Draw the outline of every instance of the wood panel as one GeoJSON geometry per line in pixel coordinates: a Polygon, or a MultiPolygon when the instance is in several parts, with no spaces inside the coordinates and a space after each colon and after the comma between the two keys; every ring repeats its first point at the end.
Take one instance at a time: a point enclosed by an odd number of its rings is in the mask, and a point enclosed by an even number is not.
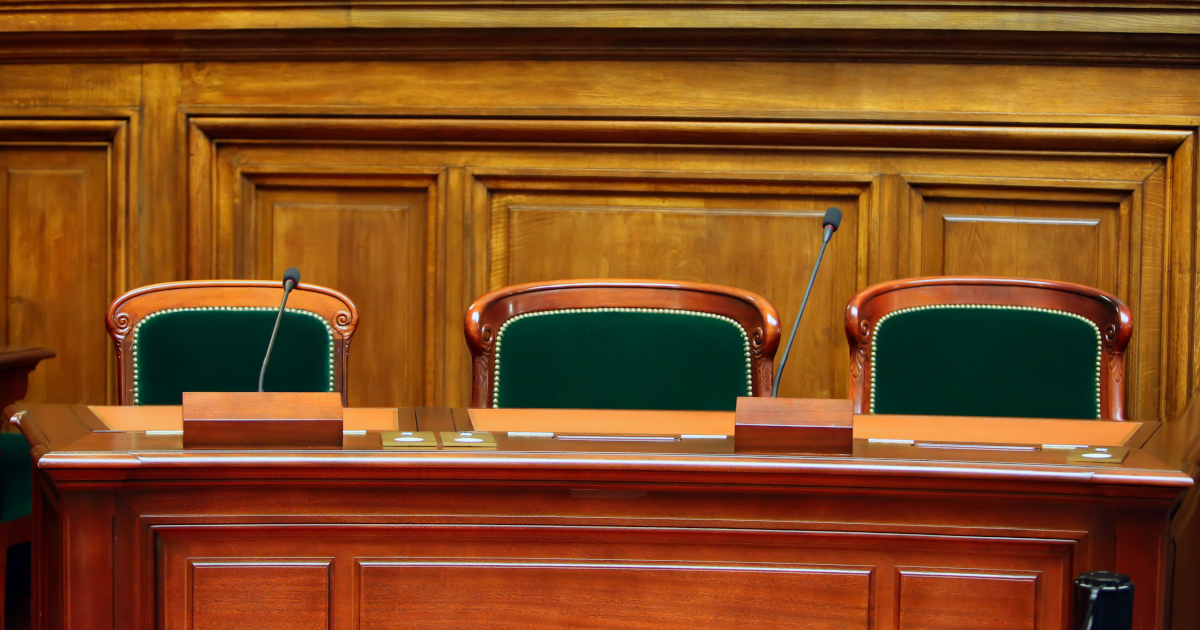
{"type": "Polygon", "coordinates": [[[426,260],[430,246],[428,233],[437,220],[430,212],[437,200],[437,177],[335,178],[323,182],[311,176],[250,176],[243,184],[243,193],[254,201],[250,212],[245,213],[244,262],[253,277],[275,280],[290,266],[301,269],[302,281],[332,287],[352,296],[364,325],[357,329],[349,366],[349,405],[370,407],[420,403],[426,397],[426,332],[429,282],[426,260]]]}
{"type": "MultiPolygon", "coordinates": [[[[225,562],[208,559],[198,559],[190,562],[191,578],[189,619],[184,627],[190,630],[224,630],[232,627],[250,630],[265,630],[285,627],[300,630],[326,630],[329,626],[330,570],[329,561],[290,561],[250,560],[225,562]]],[[[168,615],[166,628],[176,628],[178,619],[168,615]]]]}
{"type": "Polygon", "coordinates": [[[486,219],[490,227],[488,291],[512,284],[568,278],[645,278],[702,282],[734,286],[766,296],[779,310],[784,329],[790,331],[820,247],[821,223],[826,207],[839,206],[845,217],[836,239],[829,247],[809,305],[810,325],[802,327],[794,347],[796,361],[781,380],[780,395],[811,398],[844,397],[848,359],[843,336],[825,322],[837,322],[857,283],[860,200],[869,199],[870,183],[807,182],[688,179],[686,173],[650,179],[653,196],[626,181],[581,172],[535,176],[477,174],[476,208],[486,202],[486,219]]]}
{"type": "Polygon", "coordinates": [[[1131,418],[1170,418],[1177,401],[1167,401],[1163,387],[1162,350],[1168,339],[1162,334],[1164,247],[1167,210],[1161,195],[1165,172],[1159,160],[1146,160],[1140,172],[1117,173],[1108,165],[1091,163],[1092,178],[1050,182],[1044,179],[907,176],[902,185],[910,188],[898,211],[908,214],[907,265],[902,264],[902,275],[993,275],[1044,278],[1073,282],[1106,290],[1126,301],[1134,312],[1135,334],[1127,352],[1126,401],[1131,418]]]}
{"type": "MultiPolygon", "coordinates": [[[[441,174],[444,183],[424,197],[428,213],[444,223],[427,222],[424,250],[408,242],[409,266],[425,265],[425,336],[420,350],[379,352],[357,370],[420,370],[422,386],[370,395],[374,405],[461,404],[467,399],[468,365],[459,315],[473,297],[505,284],[558,278],[635,277],[696,280],[736,286],[762,294],[778,307],[789,330],[819,245],[820,213],[835,204],[848,216],[830,246],[781,392],[790,396],[837,397],[846,395],[848,360],[839,324],[847,297],[870,283],[897,277],[955,273],[1039,276],[1071,280],[1113,291],[1133,307],[1139,327],[1129,356],[1128,397],[1134,418],[1167,418],[1177,401],[1173,389],[1188,369],[1164,360],[1163,348],[1176,333],[1163,319],[1168,289],[1177,301],[1181,287],[1165,284],[1164,269],[1179,252],[1164,247],[1166,223],[1188,220],[1173,214],[1164,194],[1175,153],[1149,154],[1144,150],[1170,151],[1191,136],[1156,130],[1126,139],[1129,152],[1114,155],[1114,138],[1033,127],[949,129],[929,126],[922,151],[885,153],[860,150],[909,132],[904,126],[692,124],[680,138],[695,146],[633,151],[603,143],[612,128],[588,122],[401,119],[318,121],[214,117],[193,120],[192,177],[216,179],[191,197],[195,210],[214,208],[219,219],[210,233],[204,211],[194,211],[191,231],[198,255],[192,257],[193,274],[244,275],[244,235],[261,229],[269,179],[290,171],[287,204],[329,205],[323,189],[345,184],[297,182],[375,181],[391,168],[441,174]],[[720,143],[753,141],[771,158],[720,149],[720,143]],[[841,142],[841,149],[774,149],[786,142],[841,142]],[[1074,144],[1077,152],[1049,157],[1034,149],[1074,144]],[[329,142],[335,138],[372,138],[370,145],[329,142]],[[528,145],[551,129],[558,143],[528,145]],[[992,148],[961,154],[963,146],[992,148]]],[[[674,138],[672,129],[656,123],[624,122],[622,133],[652,146],[674,138]]],[[[393,292],[395,283],[372,276],[353,282],[344,273],[335,279],[366,295],[393,292]]],[[[259,251],[275,247],[259,235],[259,251]]]]}
{"type": "Polygon", "coordinates": [[[991,573],[984,571],[941,571],[931,568],[897,568],[897,630],[954,630],[967,627],[985,630],[1034,630],[1039,627],[1048,627],[1039,622],[1038,573],[991,573]]]}
{"type": "Polygon", "coordinates": [[[27,400],[60,400],[66,402],[105,402],[108,396],[107,367],[112,355],[105,331],[95,323],[107,309],[111,273],[109,255],[112,236],[109,189],[110,176],[107,147],[53,148],[22,148],[0,145],[0,221],[6,274],[4,294],[7,306],[0,315],[7,343],[52,348],[58,355],[31,375],[27,400]]]}
{"type": "Polygon", "coordinates": [[[509,627],[532,628],[584,627],[689,629],[708,625],[719,619],[722,626],[767,628],[788,627],[801,618],[806,628],[831,629],[869,628],[871,571],[772,564],[590,562],[539,560],[526,562],[473,560],[435,562],[378,560],[359,563],[359,627],[380,629],[509,627]],[[454,584],[459,597],[447,594],[445,584],[454,584]],[[406,612],[398,616],[397,604],[406,612]]]}
{"type": "MultiPolygon", "coordinates": [[[[507,627],[720,627],[793,627],[797,620],[817,628],[873,628],[924,627],[961,627],[972,606],[1010,620],[995,627],[1011,628],[1034,616],[1043,627],[1056,628],[1066,623],[1065,601],[1078,543],[1070,540],[1006,536],[1014,531],[984,528],[972,536],[943,535],[937,528],[920,528],[900,537],[885,534],[897,525],[871,525],[872,533],[832,521],[816,532],[809,524],[787,527],[783,521],[746,521],[716,516],[703,506],[708,495],[656,493],[652,502],[629,500],[643,493],[560,493],[537,511],[556,510],[555,526],[498,525],[494,519],[511,520],[515,506],[532,509],[531,494],[508,492],[484,513],[468,508],[476,499],[443,490],[402,492],[390,489],[396,500],[368,510],[376,525],[354,524],[355,515],[318,526],[246,525],[248,514],[216,527],[171,518],[177,526],[153,529],[158,542],[155,565],[162,576],[161,609],[174,611],[166,626],[174,628],[185,606],[186,568],[191,562],[263,562],[262,555],[276,561],[302,562],[314,555],[331,557],[330,617],[355,628],[462,628],[496,624],[507,627]],[[644,528],[631,515],[663,504],[689,503],[696,527],[672,527],[670,518],[644,528]],[[416,511],[446,510],[450,501],[457,515],[439,517],[458,526],[411,524],[416,511]],[[598,516],[619,514],[619,524],[598,526],[598,516]],[[998,575],[1016,583],[993,584],[998,575]],[[956,594],[963,603],[943,600],[956,594]]],[[[799,499],[809,508],[826,510],[829,519],[847,516],[834,501],[814,497],[799,499]]],[[[757,510],[775,504],[760,497],[747,500],[757,510]]],[[[340,510],[344,514],[360,514],[357,502],[340,510]]],[[[173,511],[159,505],[154,522],[173,511]]]]}
{"type": "MultiPolygon", "coordinates": [[[[1001,12],[975,6],[979,19],[1011,20],[1014,31],[981,34],[892,32],[904,15],[894,7],[818,10],[808,18],[835,21],[878,11],[886,38],[861,38],[820,28],[796,39],[785,27],[744,31],[732,25],[746,11],[723,8],[702,42],[680,29],[594,29],[583,39],[546,31],[515,46],[492,28],[467,36],[417,29],[403,36],[333,31],[298,38],[289,28],[330,18],[300,7],[277,20],[275,36],[241,38],[221,31],[233,18],[214,8],[182,32],[71,34],[88,23],[61,6],[45,18],[68,31],[9,37],[0,46],[22,61],[0,67],[0,137],[15,141],[99,142],[110,146],[109,296],[145,283],[188,277],[270,277],[276,271],[257,257],[288,243],[239,240],[263,226],[259,185],[286,204],[340,207],[348,232],[371,232],[375,240],[353,264],[402,264],[374,249],[396,240],[404,252],[404,287],[340,271],[322,279],[364,302],[363,336],[352,352],[353,375],[392,373],[350,389],[365,404],[460,404],[466,400],[466,361],[458,319],[466,304],[496,279],[573,274],[697,277],[762,292],[789,320],[813,253],[801,215],[834,204],[854,208],[854,222],[835,238],[783,390],[786,395],[844,396],[845,356],[836,329],[844,289],[921,273],[1009,273],[1068,278],[1112,290],[1135,307],[1137,327],[1126,384],[1133,418],[1166,420],[1181,408],[1200,373],[1200,341],[1195,335],[1194,140],[1200,108],[1193,92],[1195,47],[1150,28],[1166,19],[1158,7],[1139,14],[1137,25],[1159,34],[1105,40],[1065,34],[1051,44],[1021,34],[1021,28],[1053,29],[1064,17],[1044,7],[1001,12]],[[411,205],[436,221],[362,229],[363,208],[411,205]],[[441,178],[439,184],[367,183],[382,173],[407,168],[441,178]],[[487,183],[533,170],[546,180],[535,191],[487,183]],[[492,213],[514,228],[504,248],[494,248],[492,213]],[[272,164],[287,164],[292,182],[260,183],[272,164]],[[127,126],[126,138],[84,126],[119,119],[127,126]],[[657,188],[630,189],[622,179],[658,181],[657,188]],[[746,258],[739,246],[773,254],[746,258]],[[597,234],[582,245],[572,238],[591,231],[597,234]],[[788,191],[761,180],[790,181],[788,191]]],[[[1088,30],[1126,19],[1080,6],[1088,30]]],[[[392,23],[399,5],[355,17],[376,26],[392,23]]],[[[439,17],[460,26],[488,12],[465,11],[439,17]]],[[[697,26],[700,13],[669,17],[652,2],[642,9],[697,26]]],[[[305,267],[332,259],[310,242],[305,267]]],[[[168,27],[170,14],[134,16],[168,27]]],[[[289,227],[293,238],[310,239],[315,230],[289,227]]],[[[20,17],[6,10],[0,18],[20,29],[20,17]]],[[[330,225],[315,215],[302,219],[305,226],[330,225]]],[[[111,369],[92,357],[88,372],[111,369]]],[[[252,6],[236,17],[254,23],[252,6]]],[[[517,18],[495,14],[496,25],[517,18]]]]}

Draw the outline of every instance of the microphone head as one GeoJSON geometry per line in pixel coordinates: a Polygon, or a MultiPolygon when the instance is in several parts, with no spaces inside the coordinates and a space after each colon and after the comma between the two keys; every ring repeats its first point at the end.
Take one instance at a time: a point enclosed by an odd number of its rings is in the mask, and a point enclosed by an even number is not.
{"type": "Polygon", "coordinates": [[[830,207],[825,213],[823,221],[823,227],[831,227],[833,232],[839,228],[842,218],[842,211],[836,207],[830,207]]]}
{"type": "Polygon", "coordinates": [[[294,267],[291,267],[286,270],[283,276],[283,282],[285,289],[290,280],[292,283],[293,287],[299,284],[300,280],[300,273],[298,269],[294,267]]]}

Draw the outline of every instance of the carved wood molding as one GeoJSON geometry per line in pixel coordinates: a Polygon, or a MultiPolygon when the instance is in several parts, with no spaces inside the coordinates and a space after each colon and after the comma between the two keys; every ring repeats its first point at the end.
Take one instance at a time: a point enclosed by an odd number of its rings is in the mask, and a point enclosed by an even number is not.
{"type": "Polygon", "coordinates": [[[466,118],[263,118],[231,116],[190,118],[191,127],[216,140],[294,140],[447,141],[501,142],[543,145],[553,143],[625,143],[681,146],[704,145],[753,146],[779,148],[849,147],[904,151],[972,149],[981,150],[1077,152],[1171,153],[1192,135],[1189,129],[1170,129],[1070,127],[881,123],[773,122],[561,119],[554,117],[534,119],[466,118]]]}
{"type": "MultiPolygon", "coordinates": [[[[0,39],[0,52],[6,60],[31,62],[84,61],[407,60],[516,59],[573,59],[684,60],[863,61],[965,63],[1036,63],[1183,66],[1200,66],[1200,46],[1195,35],[1056,31],[1051,38],[1045,32],[864,29],[861,21],[842,28],[705,28],[700,38],[695,28],[590,28],[581,34],[582,28],[457,28],[453,27],[353,29],[329,26],[282,28],[265,27],[230,32],[215,24],[201,31],[179,23],[164,31],[136,27],[138,15],[130,15],[123,25],[113,24],[107,32],[21,30],[18,23],[0,39]]],[[[65,29],[76,18],[52,13],[65,29]]]]}
{"type": "Polygon", "coordinates": [[[931,0],[906,3],[767,1],[732,3],[722,0],[701,0],[684,5],[660,0],[629,0],[608,4],[574,2],[552,3],[526,1],[498,4],[467,0],[439,3],[392,1],[366,3],[344,0],[261,1],[248,5],[215,0],[193,0],[149,4],[129,1],[82,5],[64,0],[45,0],[10,4],[0,11],[0,31],[15,33],[88,33],[154,31],[210,32],[259,30],[284,31],[343,29],[595,29],[628,29],[636,31],[655,29],[717,29],[898,32],[913,31],[935,32],[961,31],[965,23],[975,32],[1016,33],[1147,34],[1200,35],[1200,7],[1194,2],[1164,0],[1156,3],[1063,1],[1055,2],[951,2],[931,0]]]}

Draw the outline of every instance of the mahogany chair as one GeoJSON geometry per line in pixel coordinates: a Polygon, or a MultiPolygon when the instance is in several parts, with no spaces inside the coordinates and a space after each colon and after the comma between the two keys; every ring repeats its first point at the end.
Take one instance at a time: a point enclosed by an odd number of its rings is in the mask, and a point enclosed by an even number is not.
{"type": "Polygon", "coordinates": [[[1062,282],[1027,279],[978,277],[936,277],[899,280],[872,286],[853,296],[847,308],[845,325],[850,351],[851,393],[856,413],[1124,419],[1123,355],[1133,330],[1130,309],[1117,298],[1098,289],[1062,282]]]}
{"type": "Polygon", "coordinates": [[[646,280],[573,280],[514,285],[487,294],[474,301],[466,315],[466,337],[473,356],[473,407],[733,410],[738,396],[770,396],[773,359],[781,335],[776,308],[760,296],[733,288],[707,284],[646,280]]]}
{"type": "MultiPolygon", "coordinates": [[[[115,300],[107,312],[107,327],[117,350],[119,402],[124,405],[179,405],[184,391],[256,391],[261,365],[282,296],[282,286],[275,281],[214,280],[157,284],[133,290],[115,300]]],[[[341,392],[345,404],[347,357],[350,341],[358,321],[357,309],[345,295],[321,286],[300,284],[291,292],[263,386],[267,391],[292,391],[341,392]]]]}

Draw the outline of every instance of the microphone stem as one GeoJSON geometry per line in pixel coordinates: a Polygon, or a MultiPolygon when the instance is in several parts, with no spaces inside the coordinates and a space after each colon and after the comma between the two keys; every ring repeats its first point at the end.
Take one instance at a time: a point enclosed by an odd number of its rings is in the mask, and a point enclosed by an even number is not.
{"type": "Polygon", "coordinates": [[[265,375],[275,340],[285,309],[286,302],[289,294],[294,286],[290,282],[285,287],[282,302],[275,322],[261,370],[258,385],[258,392],[263,392],[265,375]]]}
{"type": "Polygon", "coordinates": [[[806,289],[800,310],[794,322],[793,328],[778,367],[772,387],[771,397],[776,397],[780,384],[781,377],[793,343],[796,337],[798,327],[809,298],[824,253],[833,231],[827,228],[819,254],[806,289]]]}

